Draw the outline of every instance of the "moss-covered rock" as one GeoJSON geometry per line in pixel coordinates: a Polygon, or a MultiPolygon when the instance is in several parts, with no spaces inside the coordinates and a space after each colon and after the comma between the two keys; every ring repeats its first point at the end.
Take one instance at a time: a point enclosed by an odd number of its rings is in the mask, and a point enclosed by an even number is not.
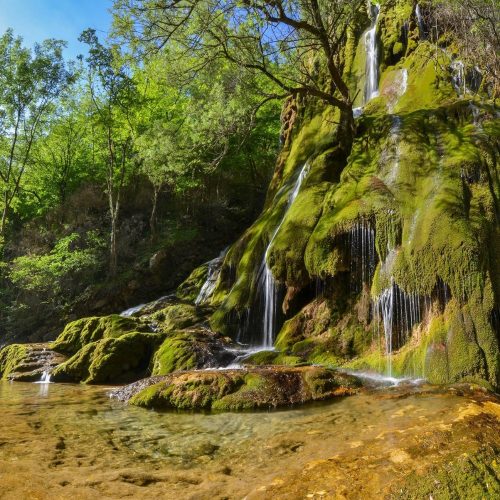
{"type": "MultiPolygon", "coordinates": [[[[256,355],[254,361],[275,363],[281,357],[291,356],[295,361],[387,370],[383,321],[376,317],[374,302],[393,285],[406,297],[417,297],[418,313],[405,311],[392,318],[394,328],[392,373],[422,377],[439,384],[471,379],[496,388],[500,387],[499,326],[500,269],[498,256],[489,249],[496,248],[500,237],[498,226],[500,190],[497,152],[500,130],[495,108],[487,99],[459,98],[452,84],[451,51],[439,50],[427,40],[419,40],[413,1],[388,0],[382,4],[377,33],[381,43],[382,59],[379,96],[364,105],[349,158],[339,155],[335,113],[317,104],[297,100],[297,115],[271,185],[263,215],[229,251],[217,292],[218,308],[210,320],[213,329],[247,342],[249,331],[257,338],[261,330],[262,296],[257,277],[267,245],[278,227],[266,258],[277,284],[277,315],[284,323],[276,340],[277,353],[256,355]],[[286,211],[286,194],[305,161],[310,162],[310,171],[294,204],[286,211]],[[328,305],[318,309],[316,288],[326,288],[331,295],[328,305]],[[373,233],[373,244],[356,239],[356,228],[362,226],[373,233]],[[446,290],[448,306],[435,305],[440,288],[446,290]],[[359,283],[359,262],[371,267],[359,283]]],[[[348,32],[345,73],[353,90],[363,88],[362,32],[368,25],[366,19],[348,32]]]]}
{"type": "Polygon", "coordinates": [[[192,302],[195,302],[203,285],[206,280],[208,273],[208,263],[206,263],[194,269],[188,277],[176,290],[176,294],[180,299],[192,302]]]}
{"type": "Polygon", "coordinates": [[[147,331],[149,330],[147,326],[140,323],[137,319],[124,317],[117,315],[111,315],[109,316],[85,318],[71,322],[67,325],[63,331],[51,345],[54,350],[68,354],[74,354],[89,343],[98,341],[104,338],[117,338],[127,333],[140,330],[147,331]]]}
{"type": "Polygon", "coordinates": [[[195,325],[201,323],[207,319],[207,314],[211,310],[194,305],[190,303],[179,302],[171,304],[164,308],[156,312],[147,319],[153,323],[154,323],[156,331],[168,332],[176,330],[181,330],[195,325]]]}
{"type": "Polygon", "coordinates": [[[169,333],[154,355],[152,363],[152,375],[165,375],[175,371],[205,368],[223,366],[231,361],[233,356],[226,350],[229,345],[228,340],[203,327],[198,327],[169,333]]]}
{"type": "Polygon", "coordinates": [[[65,356],[55,352],[49,348],[49,344],[12,344],[0,350],[0,379],[5,379],[17,381],[39,381],[44,373],[50,373],[59,364],[65,360],[65,356]]]}
{"type": "Polygon", "coordinates": [[[147,375],[152,355],[159,342],[159,336],[151,333],[135,332],[128,332],[117,338],[104,338],[88,343],[66,361],[53,370],[52,375],[54,381],[63,382],[109,383],[129,382],[147,375]]]}
{"type": "Polygon", "coordinates": [[[183,409],[233,411],[263,408],[274,408],[333,398],[353,394],[359,386],[359,382],[350,376],[319,367],[303,367],[291,368],[278,367],[274,368],[257,368],[241,370],[209,371],[177,373],[163,378],[156,377],[138,382],[114,393],[115,397],[140,407],[160,409],[183,409]]]}

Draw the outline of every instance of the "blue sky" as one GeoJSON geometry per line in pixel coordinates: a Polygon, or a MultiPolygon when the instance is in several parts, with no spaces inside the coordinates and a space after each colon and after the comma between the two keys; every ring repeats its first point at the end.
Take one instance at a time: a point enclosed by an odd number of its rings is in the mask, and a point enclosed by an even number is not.
{"type": "Polygon", "coordinates": [[[65,52],[66,57],[74,59],[79,53],[85,53],[85,46],[77,41],[79,34],[85,29],[89,27],[96,29],[98,36],[104,39],[111,23],[111,16],[108,11],[112,4],[112,0],[0,0],[0,34],[10,27],[13,28],[16,35],[22,36],[26,45],[31,46],[36,42],[48,38],[62,39],[68,42],[68,47],[65,52]]]}

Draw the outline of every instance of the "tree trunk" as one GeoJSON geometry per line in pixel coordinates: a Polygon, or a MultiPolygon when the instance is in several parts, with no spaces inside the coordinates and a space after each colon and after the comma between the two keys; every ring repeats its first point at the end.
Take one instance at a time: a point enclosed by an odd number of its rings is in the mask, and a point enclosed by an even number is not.
{"type": "Polygon", "coordinates": [[[8,211],[9,207],[9,195],[7,189],[6,190],[4,194],[4,207],[3,207],[1,223],[0,230],[0,236],[4,236],[5,232],[7,216],[8,211]]]}
{"type": "Polygon", "coordinates": [[[352,104],[340,109],[340,121],[337,136],[338,134],[338,141],[340,146],[344,152],[347,158],[351,152],[352,146],[356,131],[356,127],[355,122],[353,115],[352,104]]]}
{"type": "Polygon", "coordinates": [[[116,276],[117,268],[117,215],[116,213],[112,215],[111,222],[110,247],[110,276],[112,277],[116,276]]]}
{"type": "Polygon", "coordinates": [[[154,185],[153,190],[153,201],[152,208],[150,216],[150,222],[151,240],[155,242],[157,231],[156,217],[157,209],[157,204],[159,192],[161,188],[154,185]]]}

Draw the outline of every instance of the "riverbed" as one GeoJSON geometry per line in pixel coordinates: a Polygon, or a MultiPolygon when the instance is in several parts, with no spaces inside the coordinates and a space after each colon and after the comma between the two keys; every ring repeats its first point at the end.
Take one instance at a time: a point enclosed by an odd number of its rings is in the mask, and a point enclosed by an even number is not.
{"type": "Polygon", "coordinates": [[[170,412],[160,413],[127,406],[108,397],[112,388],[80,385],[18,383],[0,382],[0,497],[8,499],[99,498],[207,498],[356,498],[411,497],[407,479],[456,461],[465,453],[471,455],[487,447],[490,455],[500,448],[500,401],[493,395],[460,387],[443,389],[413,384],[367,390],[358,395],[333,401],[280,411],[212,414],[170,412]]]}

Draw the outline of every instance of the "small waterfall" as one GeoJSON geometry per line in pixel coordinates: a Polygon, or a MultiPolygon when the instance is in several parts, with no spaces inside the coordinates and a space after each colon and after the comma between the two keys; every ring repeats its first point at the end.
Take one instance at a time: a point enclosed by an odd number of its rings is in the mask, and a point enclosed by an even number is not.
{"type": "Polygon", "coordinates": [[[431,297],[422,297],[415,293],[405,293],[391,278],[391,286],[382,291],[378,298],[373,302],[374,316],[377,325],[382,324],[384,331],[385,347],[387,358],[387,374],[392,377],[392,352],[394,347],[398,347],[407,341],[413,327],[422,321],[425,310],[430,307],[431,297]]]}
{"type": "Polygon", "coordinates": [[[150,312],[158,308],[167,303],[175,298],[175,295],[166,295],[159,298],[151,302],[140,304],[127,309],[118,314],[123,317],[131,317],[140,312],[145,312],[146,308],[150,312]]]}
{"type": "Polygon", "coordinates": [[[374,307],[377,324],[380,324],[380,319],[382,319],[383,323],[385,342],[385,348],[388,364],[387,370],[388,376],[392,377],[392,338],[393,328],[394,306],[394,292],[395,288],[393,284],[390,287],[384,290],[376,300],[374,307]]]}
{"type": "Polygon", "coordinates": [[[459,96],[465,95],[467,91],[465,75],[464,64],[461,60],[456,60],[451,63],[450,67],[452,74],[452,84],[456,91],[459,96]]]}
{"type": "Polygon", "coordinates": [[[368,222],[363,220],[357,220],[351,229],[348,236],[348,241],[350,252],[351,278],[351,288],[353,292],[357,293],[361,291],[363,284],[370,283],[374,273],[376,262],[375,239],[375,232],[368,222]]]}
{"type": "Polygon", "coordinates": [[[365,33],[366,65],[365,104],[374,97],[378,96],[378,46],[376,32],[378,18],[381,6],[370,4],[370,12],[372,20],[371,28],[365,33]]]}
{"type": "Polygon", "coordinates": [[[144,303],[132,307],[125,310],[120,313],[120,316],[125,317],[130,317],[139,312],[148,304],[144,303]]]}
{"type": "Polygon", "coordinates": [[[299,175],[288,198],[287,205],[281,221],[275,230],[265,251],[259,271],[258,280],[259,285],[263,298],[263,333],[261,345],[264,347],[273,348],[276,327],[278,294],[277,286],[268,263],[268,258],[271,247],[284,221],[288,211],[299,193],[302,184],[309,171],[309,164],[306,162],[299,174],[299,175]]]}
{"type": "Polygon", "coordinates": [[[227,248],[220,253],[218,257],[208,262],[208,270],[207,277],[205,282],[201,288],[197,297],[194,304],[199,305],[205,303],[212,295],[215,289],[220,273],[222,264],[225,256],[227,252],[227,248]]]}
{"type": "Polygon", "coordinates": [[[417,3],[415,10],[415,13],[417,18],[417,22],[419,30],[419,33],[420,39],[425,40],[426,38],[425,26],[421,12],[420,5],[417,3]]]}
{"type": "Polygon", "coordinates": [[[44,370],[41,377],[40,382],[41,383],[50,383],[51,381],[51,375],[49,370],[44,370]]]}

